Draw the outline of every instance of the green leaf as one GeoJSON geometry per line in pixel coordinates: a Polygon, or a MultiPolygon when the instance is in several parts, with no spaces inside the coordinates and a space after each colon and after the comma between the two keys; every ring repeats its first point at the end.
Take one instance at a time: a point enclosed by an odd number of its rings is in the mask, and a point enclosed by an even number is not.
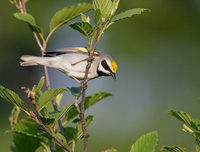
{"type": "Polygon", "coordinates": [[[78,31],[82,34],[89,38],[92,33],[93,33],[93,29],[91,25],[89,23],[85,22],[78,22],[70,24],[70,27],[73,28],[73,29],[78,31]]]}
{"type": "MultiPolygon", "coordinates": [[[[76,128],[77,132],[76,130],[76,137],[77,139],[75,140],[80,140],[83,136],[82,125],[83,124],[79,123],[76,128]]],[[[88,118],[85,119],[85,123],[86,129],[92,121],[93,119],[93,117],[94,116],[90,115],[86,117],[88,118]]]]}
{"type": "Polygon", "coordinates": [[[81,13],[81,18],[83,23],[84,22],[90,23],[90,20],[89,15],[87,18],[85,14],[81,13]]]}
{"type": "Polygon", "coordinates": [[[180,146],[163,146],[161,149],[161,151],[165,151],[176,152],[186,152],[188,151],[180,146]]]}
{"type": "Polygon", "coordinates": [[[189,114],[182,111],[169,110],[168,113],[169,115],[173,116],[181,121],[187,125],[197,130],[199,129],[199,126],[197,125],[199,125],[197,121],[197,119],[193,119],[189,114]]]}
{"type": "Polygon", "coordinates": [[[111,0],[93,0],[93,9],[95,10],[99,9],[101,13],[101,17],[106,19],[112,14],[113,4],[111,0]]]}
{"type": "Polygon", "coordinates": [[[23,152],[34,152],[37,148],[41,146],[40,142],[43,142],[43,138],[38,135],[39,127],[39,126],[32,118],[28,117],[24,117],[23,119],[18,122],[15,126],[13,131],[11,131],[13,135],[13,140],[16,147],[18,151],[23,152]]]}
{"type": "Polygon", "coordinates": [[[102,15],[100,9],[96,9],[94,18],[95,22],[96,27],[98,25],[102,15]]]}
{"type": "Polygon", "coordinates": [[[115,14],[115,13],[118,8],[118,7],[120,0],[113,0],[113,4],[112,15],[115,14]]]}
{"type": "Polygon", "coordinates": [[[132,145],[130,152],[155,152],[155,148],[157,145],[158,139],[158,135],[156,131],[154,131],[152,132],[147,134],[139,138],[135,143],[135,144],[132,145]]]}
{"type": "Polygon", "coordinates": [[[39,111],[48,104],[48,102],[52,101],[57,95],[65,91],[66,91],[68,90],[63,88],[60,88],[56,89],[52,89],[48,90],[41,95],[38,100],[36,104],[36,105],[38,109],[38,111],[39,111]]]}
{"type": "Polygon", "coordinates": [[[89,3],[79,3],[79,4],[67,7],[64,8],[55,13],[50,22],[49,29],[50,27],[50,33],[54,32],[56,29],[69,21],[77,17],[83,13],[84,13],[92,9],[92,5],[89,3]]]}
{"type": "Polygon", "coordinates": [[[61,101],[63,97],[63,94],[60,94],[56,96],[56,100],[57,108],[59,109],[61,101]]]}
{"type": "Polygon", "coordinates": [[[64,134],[66,138],[67,142],[68,145],[72,144],[72,141],[75,140],[76,140],[76,133],[77,135],[76,131],[77,132],[76,128],[72,127],[68,127],[64,128],[64,134]]]}
{"type": "Polygon", "coordinates": [[[0,98],[1,96],[4,100],[8,101],[13,104],[17,106],[22,110],[28,115],[30,115],[24,103],[20,98],[19,95],[12,91],[0,85],[0,98]]]}
{"type": "Polygon", "coordinates": [[[8,1],[12,4],[16,4],[14,2],[14,0],[10,0],[8,1]]]}
{"type": "Polygon", "coordinates": [[[69,88],[68,86],[68,88],[72,96],[75,100],[78,100],[81,95],[82,88],[80,87],[73,87],[69,88]]]}
{"type": "MultiPolygon", "coordinates": [[[[57,131],[56,136],[65,146],[67,143],[66,138],[60,133],[58,132],[57,131]]],[[[59,145],[55,142],[55,148],[56,152],[64,152],[64,149],[59,145]]]]}
{"type": "Polygon", "coordinates": [[[55,121],[58,121],[60,119],[74,107],[74,103],[72,103],[66,106],[61,110],[59,114],[55,119],[55,121]]]}
{"type": "Polygon", "coordinates": [[[111,22],[116,22],[123,19],[133,17],[131,16],[139,15],[148,10],[150,9],[140,8],[134,8],[132,9],[131,9],[116,15],[111,19],[111,22]]]}
{"type": "Polygon", "coordinates": [[[15,124],[16,125],[18,118],[18,117],[20,113],[20,108],[18,106],[14,106],[9,117],[9,121],[10,123],[11,129],[14,129],[15,124]]]}
{"type": "Polygon", "coordinates": [[[14,13],[14,16],[18,19],[25,22],[31,24],[29,25],[35,26],[36,24],[36,22],[34,18],[31,14],[25,13],[14,13]]]}
{"type": "MultiPolygon", "coordinates": [[[[86,97],[85,100],[85,109],[87,109],[92,106],[96,103],[103,99],[112,95],[111,93],[101,92],[100,93],[94,94],[91,96],[86,97]]],[[[63,125],[65,124],[72,119],[78,115],[78,113],[76,108],[73,104],[73,108],[71,108],[71,110],[67,113],[65,118],[63,120],[63,125]]],[[[80,108],[80,103],[79,106],[80,108]]]]}
{"type": "Polygon", "coordinates": [[[200,132],[200,120],[198,119],[192,118],[192,121],[198,129],[200,132]]]}
{"type": "Polygon", "coordinates": [[[49,112],[45,107],[40,111],[41,117],[40,115],[42,122],[46,125],[50,125],[55,123],[56,116],[57,118],[60,113],[59,111],[49,112]]]}
{"type": "Polygon", "coordinates": [[[36,93],[40,92],[44,84],[44,76],[42,77],[41,78],[38,84],[36,89],[36,93]]]}
{"type": "Polygon", "coordinates": [[[108,149],[103,152],[117,152],[117,150],[113,148],[112,149],[108,149]]]}
{"type": "Polygon", "coordinates": [[[33,30],[41,34],[42,36],[44,33],[44,32],[42,28],[37,25],[36,26],[36,22],[34,18],[31,14],[25,13],[14,13],[14,16],[18,19],[27,23],[33,28],[33,30]]]}

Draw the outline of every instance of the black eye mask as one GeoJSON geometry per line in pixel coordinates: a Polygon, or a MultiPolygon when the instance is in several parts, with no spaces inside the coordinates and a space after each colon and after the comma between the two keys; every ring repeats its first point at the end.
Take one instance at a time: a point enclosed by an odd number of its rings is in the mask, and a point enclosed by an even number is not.
{"type": "Polygon", "coordinates": [[[101,63],[101,64],[105,69],[106,70],[110,71],[112,74],[112,72],[110,68],[105,60],[104,59],[101,63]]]}

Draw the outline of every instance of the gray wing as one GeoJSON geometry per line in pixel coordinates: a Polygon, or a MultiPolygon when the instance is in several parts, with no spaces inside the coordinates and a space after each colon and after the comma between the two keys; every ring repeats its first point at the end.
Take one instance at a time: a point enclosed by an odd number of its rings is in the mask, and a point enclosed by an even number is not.
{"type": "Polygon", "coordinates": [[[48,57],[55,56],[56,56],[64,54],[78,53],[81,54],[79,53],[83,54],[81,53],[86,54],[88,53],[87,48],[77,47],[73,47],[71,48],[64,48],[56,49],[55,51],[51,51],[45,52],[45,56],[50,56],[48,57]]]}
{"type": "MultiPolygon", "coordinates": [[[[80,54],[89,55],[88,53],[88,49],[87,48],[79,47],[73,47],[69,48],[65,48],[57,49],[55,51],[51,51],[45,52],[45,55],[43,55],[49,57],[56,56],[64,54],[69,54],[76,53],[80,54]]],[[[100,52],[95,51],[95,56],[99,56],[100,54],[100,52]]]]}

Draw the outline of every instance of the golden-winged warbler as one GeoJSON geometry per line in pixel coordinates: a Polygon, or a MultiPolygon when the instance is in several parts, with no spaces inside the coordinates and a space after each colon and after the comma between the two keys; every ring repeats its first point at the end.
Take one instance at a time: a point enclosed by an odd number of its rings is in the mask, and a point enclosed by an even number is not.
{"type": "MultiPolygon", "coordinates": [[[[87,48],[79,47],[74,47],[72,48],[64,48],[49,52],[49,51],[44,53],[46,54],[42,57],[27,55],[25,55],[20,58],[21,60],[20,65],[23,66],[43,65],[49,67],[57,69],[68,75],[70,77],[75,79],[82,80],[84,79],[85,72],[89,55],[88,50],[87,48]]],[[[88,75],[88,79],[92,79],[96,78],[100,76],[112,76],[114,80],[115,78],[116,80],[117,64],[114,58],[108,54],[95,51],[94,54],[94,61],[93,59],[88,75]]]]}

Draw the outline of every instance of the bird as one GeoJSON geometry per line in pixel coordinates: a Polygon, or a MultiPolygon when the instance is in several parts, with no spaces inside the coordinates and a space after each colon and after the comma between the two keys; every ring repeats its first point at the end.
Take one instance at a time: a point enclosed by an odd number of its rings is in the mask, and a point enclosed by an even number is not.
{"type": "MultiPolygon", "coordinates": [[[[21,62],[20,63],[21,66],[30,66],[41,65],[56,69],[62,72],[72,78],[78,81],[80,80],[84,80],[85,75],[86,67],[88,63],[89,56],[89,52],[87,48],[81,47],[73,47],[69,48],[65,48],[57,49],[54,51],[46,51],[43,56],[24,55],[20,57],[21,62]]],[[[94,79],[103,76],[112,76],[113,79],[116,80],[116,74],[118,67],[116,60],[110,55],[106,53],[103,53],[98,51],[94,51],[94,54],[91,66],[89,70],[88,77],[88,79],[94,79]]]]}

